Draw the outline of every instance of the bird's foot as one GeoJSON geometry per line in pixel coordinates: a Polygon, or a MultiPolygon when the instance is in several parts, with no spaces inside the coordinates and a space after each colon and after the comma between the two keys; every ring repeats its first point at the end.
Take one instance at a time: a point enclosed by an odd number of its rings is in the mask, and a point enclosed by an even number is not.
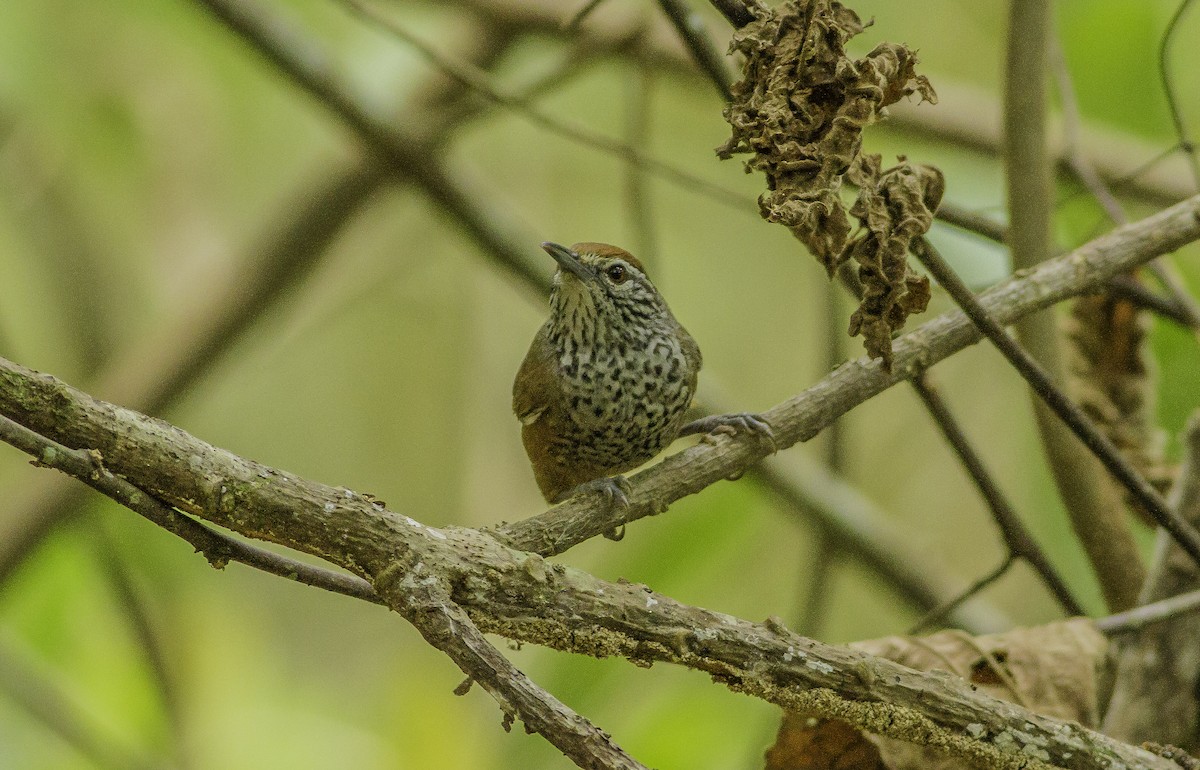
{"type": "Polygon", "coordinates": [[[619,475],[610,477],[601,477],[578,485],[562,495],[554,502],[559,502],[583,494],[598,493],[603,495],[609,504],[625,508],[629,506],[628,494],[632,492],[632,487],[624,476],[619,475]]]}
{"type": "MultiPolygon", "coordinates": [[[[578,485],[559,497],[555,502],[559,502],[581,494],[599,493],[605,497],[609,507],[629,508],[628,494],[632,492],[632,486],[624,476],[617,475],[610,477],[602,477],[578,485]]],[[[625,534],[625,525],[623,523],[604,533],[604,537],[613,541],[621,541],[625,534]]]]}
{"type": "Polygon", "coordinates": [[[709,416],[698,419],[683,426],[679,434],[680,436],[696,434],[715,435],[733,435],[741,431],[752,433],[762,437],[769,441],[774,452],[778,450],[772,428],[759,414],[746,412],[726,414],[709,416]]]}

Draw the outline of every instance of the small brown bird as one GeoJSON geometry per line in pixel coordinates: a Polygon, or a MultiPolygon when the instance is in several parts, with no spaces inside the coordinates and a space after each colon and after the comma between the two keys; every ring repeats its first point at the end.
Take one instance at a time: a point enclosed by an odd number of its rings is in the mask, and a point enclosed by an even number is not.
{"type": "Polygon", "coordinates": [[[569,248],[548,241],[541,245],[559,265],[550,299],[551,316],[539,330],[517,374],[513,390],[513,409],[522,425],[522,439],[540,489],[548,502],[559,502],[580,492],[597,491],[626,506],[627,481],[619,475],[648,461],[681,435],[742,428],[771,436],[771,428],[756,415],[745,413],[714,416],[684,424],[685,413],[692,401],[702,360],[698,345],[676,319],[637,259],[619,247],[598,243],[579,243],[569,248]]]}

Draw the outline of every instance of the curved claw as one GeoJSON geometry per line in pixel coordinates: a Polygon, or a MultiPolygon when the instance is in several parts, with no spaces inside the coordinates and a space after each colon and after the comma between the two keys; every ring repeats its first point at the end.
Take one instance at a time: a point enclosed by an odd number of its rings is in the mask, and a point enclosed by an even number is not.
{"type": "Polygon", "coordinates": [[[772,427],[758,413],[740,412],[701,418],[685,425],[680,432],[679,436],[701,433],[707,434],[716,433],[734,433],[740,430],[759,435],[770,441],[773,449],[778,450],[772,427]]]}
{"type": "Polygon", "coordinates": [[[628,496],[632,491],[632,487],[627,479],[623,476],[618,475],[611,477],[603,477],[583,483],[573,488],[570,492],[563,496],[563,500],[580,494],[599,493],[604,495],[609,505],[615,505],[625,509],[630,505],[628,496]]]}
{"type": "Polygon", "coordinates": [[[624,539],[626,531],[626,524],[622,524],[618,527],[616,527],[602,534],[605,538],[615,542],[618,542],[624,539]]]}

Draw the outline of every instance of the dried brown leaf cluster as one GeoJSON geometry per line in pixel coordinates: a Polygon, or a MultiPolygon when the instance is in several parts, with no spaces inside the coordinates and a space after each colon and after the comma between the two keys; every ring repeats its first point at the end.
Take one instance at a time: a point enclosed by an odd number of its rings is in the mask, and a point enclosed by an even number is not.
{"type": "Polygon", "coordinates": [[[856,261],[865,296],[851,320],[851,334],[862,334],[869,353],[891,366],[891,334],[901,327],[909,314],[923,311],[929,298],[929,281],[910,270],[905,255],[911,239],[927,232],[944,186],[941,174],[935,168],[909,165],[904,159],[894,168],[882,170],[879,156],[861,155],[861,131],[882,116],[885,107],[912,93],[934,103],[937,97],[926,78],[915,73],[916,55],[903,45],[883,42],[862,59],[852,59],[845,54],[845,42],[865,28],[857,13],[833,0],[789,0],[774,10],[758,3],[751,8],[756,19],[736,33],[731,48],[745,55],[743,78],[733,86],[733,99],[725,114],[733,130],[730,139],[716,151],[723,158],[750,152],[747,169],[764,171],[769,189],[759,198],[762,217],[790,228],[832,275],[847,259],[856,261]],[[849,208],[840,196],[844,178],[861,188],[857,201],[849,208]],[[859,230],[852,234],[851,218],[857,219],[859,230]]]}
{"type": "Polygon", "coordinates": [[[1104,294],[1080,297],[1072,304],[1065,331],[1070,347],[1068,370],[1071,392],[1080,405],[1147,480],[1162,492],[1166,491],[1174,480],[1177,470],[1164,456],[1164,435],[1157,426],[1155,414],[1155,382],[1152,356],[1147,349],[1149,318],[1129,301],[1104,294]]]}
{"type": "Polygon", "coordinates": [[[822,719],[787,711],[777,736],[776,742],[766,753],[765,770],[889,770],[876,746],[856,728],[842,721],[822,719]]]}

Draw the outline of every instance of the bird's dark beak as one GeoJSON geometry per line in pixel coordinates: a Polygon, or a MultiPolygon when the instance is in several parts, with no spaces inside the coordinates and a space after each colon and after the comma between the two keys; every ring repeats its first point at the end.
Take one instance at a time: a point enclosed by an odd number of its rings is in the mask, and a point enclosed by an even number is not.
{"type": "Polygon", "coordinates": [[[562,270],[568,271],[583,281],[596,281],[596,275],[594,271],[581,263],[578,255],[570,249],[559,244],[551,242],[543,242],[541,246],[558,264],[562,270]]]}

